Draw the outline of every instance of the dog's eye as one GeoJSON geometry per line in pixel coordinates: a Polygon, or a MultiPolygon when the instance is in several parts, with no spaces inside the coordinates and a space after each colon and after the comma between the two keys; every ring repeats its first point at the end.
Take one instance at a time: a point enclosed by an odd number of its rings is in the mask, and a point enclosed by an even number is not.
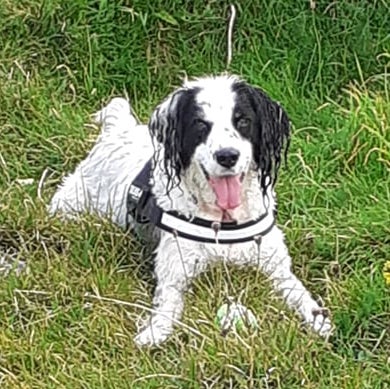
{"type": "Polygon", "coordinates": [[[247,128],[250,124],[250,120],[248,118],[242,117],[238,119],[236,125],[239,128],[247,128]]]}
{"type": "Polygon", "coordinates": [[[196,119],[195,122],[195,126],[199,132],[207,132],[209,128],[209,124],[201,119],[196,119]]]}

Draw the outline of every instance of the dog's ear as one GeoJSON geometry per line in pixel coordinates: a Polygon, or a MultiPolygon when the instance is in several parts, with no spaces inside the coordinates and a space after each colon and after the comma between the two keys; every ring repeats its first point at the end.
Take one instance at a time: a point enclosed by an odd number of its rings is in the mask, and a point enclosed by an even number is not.
{"type": "Polygon", "coordinates": [[[286,113],[279,103],[273,100],[263,91],[259,88],[244,84],[242,87],[243,91],[249,99],[255,115],[254,131],[252,135],[253,153],[253,157],[261,175],[261,186],[264,191],[271,183],[272,187],[276,182],[282,158],[286,158],[290,141],[290,122],[286,113]]]}
{"type": "Polygon", "coordinates": [[[149,122],[149,130],[151,135],[154,140],[163,145],[167,140],[169,141],[173,132],[175,131],[178,114],[178,103],[180,99],[181,92],[180,90],[168,96],[161,104],[157,106],[152,115],[149,122]]]}
{"type": "Polygon", "coordinates": [[[178,89],[164,100],[154,111],[149,122],[149,130],[156,148],[155,159],[155,163],[159,162],[165,173],[168,177],[169,183],[172,187],[176,184],[180,182],[180,176],[183,166],[181,152],[181,146],[184,129],[183,126],[183,111],[185,111],[183,106],[184,100],[187,90],[183,89],[178,89]]]}

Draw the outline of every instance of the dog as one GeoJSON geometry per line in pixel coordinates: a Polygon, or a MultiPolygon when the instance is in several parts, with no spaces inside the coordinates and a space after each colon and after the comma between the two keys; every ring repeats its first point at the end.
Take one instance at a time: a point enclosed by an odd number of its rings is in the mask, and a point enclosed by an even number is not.
{"type": "Polygon", "coordinates": [[[100,136],[89,154],[63,182],[52,198],[49,208],[51,214],[59,213],[67,217],[74,217],[83,212],[92,212],[111,221],[124,228],[134,228],[153,219],[153,214],[158,214],[151,226],[158,231],[158,240],[154,258],[156,285],[151,316],[135,338],[137,345],[158,345],[167,339],[182,316],[185,291],[193,279],[206,270],[207,266],[221,260],[229,264],[254,266],[268,276],[275,290],[281,294],[289,307],[295,309],[314,331],[326,338],[331,335],[332,325],[326,310],[321,308],[291,270],[291,262],[281,229],[274,224],[276,201],[274,189],[280,165],[287,152],[290,139],[290,121],[284,109],[259,88],[252,86],[237,76],[221,75],[187,80],[161,103],[153,112],[148,125],[139,124],[132,114],[129,103],[124,98],[115,98],[94,117],[101,126],[100,136]],[[143,209],[137,204],[129,206],[129,194],[145,193],[151,210],[144,218],[138,218],[143,209]],[[146,173],[148,187],[133,185],[148,162],[150,167],[146,173]]]}

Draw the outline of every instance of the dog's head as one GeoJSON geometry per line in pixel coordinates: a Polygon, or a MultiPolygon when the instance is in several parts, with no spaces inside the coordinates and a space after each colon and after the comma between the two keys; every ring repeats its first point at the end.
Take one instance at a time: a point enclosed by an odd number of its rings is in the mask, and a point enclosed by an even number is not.
{"type": "Polygon", "coordinates": [[[290,133],[288,117],[282,107],[270,98],[261,90],[251,86],[236,77],[221,76],[199,79],[188,82],[168,97],[153,113],[149,125],[153,139],[159,143],[164,156],[160,160],[163,164],[163,168],[170,179],[172,185],[178,183],[191,165],[196,164],[215,193],[218,207],[225,210],[232,209],[240,205],[241,184],[246,174],[252,170],[258,173],[260,187],[265,192],[269,185],[275,185],[281,160],[288,147],[290,133]]]}

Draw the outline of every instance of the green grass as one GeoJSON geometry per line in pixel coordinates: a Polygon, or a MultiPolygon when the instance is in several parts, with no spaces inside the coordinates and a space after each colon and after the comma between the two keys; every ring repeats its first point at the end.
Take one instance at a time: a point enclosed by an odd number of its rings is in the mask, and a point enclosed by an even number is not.
{"type": "Polygon", "coordinates": [[[389,98],[390,10],[386,1],[317,1],[315,10],[310,9],[310,1],[241,1],[235,27],[233,60],[229,70],[262,87],[285,106],[294,126],[288,170],[283,169],[277,190],[280,208],[279,216],[294,262],[294,270],[316,296],[321,296],[330,309],[337,331],[329,344],[302,330],[297,317],[273,294],[266,279],[249,269],[215,267],[198,280],[188,295],[183,322],[201,334],[197,335],[181,327],[161,349],[141,350],[133,344],[138,318],[146,313],[140,306],[150,307],[153,283],[144,248],[128,234],[89,216],[79,224],[65,224],[49,219],[44,208],[63,174],[72,170],[92,145],[98,130],[88,125],[90,115],[112,96],[127,94],[140,118],[146,121],[155,105],[187,76],[225,71],[227,1],[119,1],[4,0],[0,1],[0,250],[17,248],[18,258],[27,262],[28,272],[0,277],[0,386],[12,388],[329,388],[385,388],[390,386],[390,290],[381,274],[384,263],[390,260],[390,106],[389,98]],[[260,333],[250,336],[222,338],[214,324],[215,313],[228,295],[238,296],[243,291],[242,302],[253,309],[260,323],[260,333]],[[42,190],[42,199],[37,195],[38,183],[45,169],[49,172],[42,190]],[[19,179],[33,178],[32,185],[21,185],[19,179]]]}

